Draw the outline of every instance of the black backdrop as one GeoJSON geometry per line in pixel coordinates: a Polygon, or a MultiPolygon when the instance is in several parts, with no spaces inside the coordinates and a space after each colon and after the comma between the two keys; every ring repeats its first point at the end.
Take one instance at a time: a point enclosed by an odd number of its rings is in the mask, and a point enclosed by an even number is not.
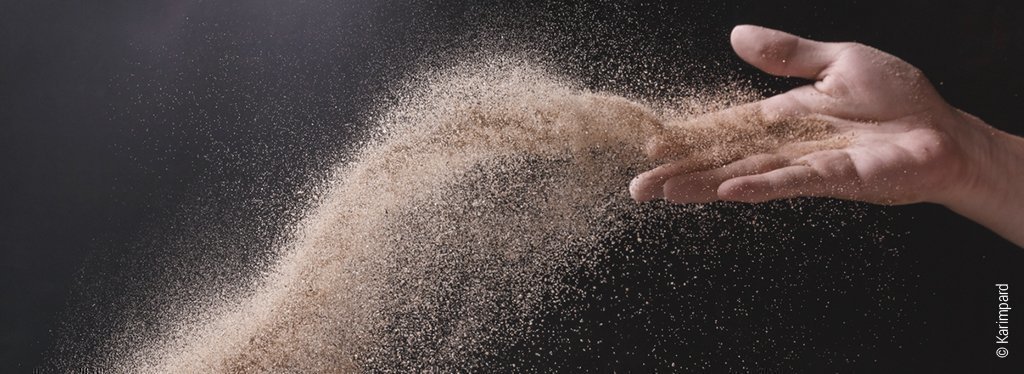
{"type": "MultiPolygon", "coordinates": [[[[110,308],[144,298],[149,283],[190,274],[152,275],[171,263],[217,262],[221,270],[200,272],[209,288],[230,281],[247,260],[260,260],[293,210],[291,204],[314,176],[357,136],[368,98],[384,91],[402,62],[416,59],[434,47],[472,37],[469,25],[492,8],[537,11],[526,5],[371,2],[364,3],[286,2],[109,1],[105,2],[8,1],[0,5],[0,125],[0,185],[3,189],[0,207],[0,295],[3,326],[0,332],[0,368],[26,372],[56,358],[89,355],[89,346],[118,321],[97,317],[114,313],[110,308]],[[188,235],[233,238],[213,254],[172,241],[188,235]]],[[[1009,2],[942,5],[926,1],[823,4],[818,2],[702,1],[667,5],[617,4],[547,7],[563,12],[576,10],[591,20],[646,42],[653,62],[716,60],[716,69],[756,81],[766,92],[781,91],[799,82],[765,77],[729,54],[728,30],[737,23],[756,23],[823,40],[857,40],[899,56],[924,70],[948,101],[1004,130],[1024,135],[1024,126],[1017,116],[1023,84],[1017,61],[1024,51],[1023,12],[1009,2]]],[[[1023,362],[1017,355],[1001,361],[994,357],[995,282],[1019,283],[1024,256],[1020,249],[938,206],[920,205],[885,209],[902,235],[901,277],[911,280],[918,309],[898,341],[912,344],[866,351],[877,356],[851,368],[989,368],[1023,362]]],[[[604,64],[604,52],[586,57],[604,64]]],[[[559,24],[556,29],[572,32],[578,27],[559,24]]]]}

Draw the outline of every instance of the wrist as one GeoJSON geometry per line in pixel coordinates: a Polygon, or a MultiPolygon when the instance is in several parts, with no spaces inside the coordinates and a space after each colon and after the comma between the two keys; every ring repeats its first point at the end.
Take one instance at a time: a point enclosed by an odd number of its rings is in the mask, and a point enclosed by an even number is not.
{"type": "Polygon", "coordinates": [[[954,211],[987,227],[1020,245],[1024,245],[1024,178],[1024,139],[1002,131],[988,125],[978,118],[960,111],[959,115],[963,120],[954,132],[962,152],[962,161],[948,192],[934,202],[939,203],[954,211]]]}
{"type": "Polygon", "coordinates": [[[951,175],[950,181],[943,194],[934,201],[955,210],[962,205],[976,203],[978,199],[991,195],[997,187],[993,183],[993,169],[998,169],[997,158],[1003,153],[1004,143],[1001,132],[985,123],[977,117],[955,109],[954,120],[950,127],[950,133],[954,138],[957,145],[959,157],[951,175]]]}

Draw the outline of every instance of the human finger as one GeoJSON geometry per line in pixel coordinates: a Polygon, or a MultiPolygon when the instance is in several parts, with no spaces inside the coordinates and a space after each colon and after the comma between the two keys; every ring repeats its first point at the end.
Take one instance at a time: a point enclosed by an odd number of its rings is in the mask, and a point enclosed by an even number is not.
{"type": "Polygon", "coordinates": [[[666,181],[663,186],[663,198],[667,201],[674,203],[705,203],[719,200],[717,192],[718,186],[726,180],[740,176],[761,173],[788,165],[789,160],[779,155],[771,154],[760,154],[743,159],[715,169],[677,175],[666,181]]]}
{"type": "Polygon", "coordinates": [[[798,159],[795,165],[785,167],[760,174],[736,177],[723,182],[719,187],[717,192],[720,199],[724,200],[748,202],[757,202],[802,196],[822,196],[844,198],[856,197],[860,180],[852,161],[846,151],[834,150],[815,153],[798,159]]]}
{"type": "Polygon", "coordinates": [[[645,145],[644,150],[649,159],[656,160],[662,160],[700,151],[686,148],[690,143],[687,132],[697,128],[714,128],[734,123],[749,122],[770,124],[788,118],[804,117],[813,114],[816,108],[820,107],[822,98],[809,86],[804,86],[779,95],[755,102],[743,104],[715,112],[702,115],[666,126],[661,133],[649,139],[645,145]]]}
{"type": "Polygon", "coordinates": [[[670,163],[664,164],[641,174],[636,177],[630,182],[629,189],[631,197],[638,202],[643,202],[661,198],[663,197],[663,184],[671,177],[679,174],[693,171],[708,167],[707,161],[701,158],[697,158],[693,157],[674,161],[670,163]]]}
{"type": "Polygon", "coordinates": [[[730,37],[732,46],[737,55],[750,64],[770,74],[781,76],[790,76],[811,79],[819,79],[823,71],[837,60],[844,43],[826,43],[798,37],[785,32],[753,25],[739,25],[734,28],[730,37]]]}

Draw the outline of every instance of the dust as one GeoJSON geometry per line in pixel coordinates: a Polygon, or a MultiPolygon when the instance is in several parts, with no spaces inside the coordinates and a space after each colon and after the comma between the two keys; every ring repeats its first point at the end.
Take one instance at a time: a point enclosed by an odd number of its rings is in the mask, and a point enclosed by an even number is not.
{"type": "Polygon", "coordinates": [[[138,348],[114,366],[121,372],[424,372],[471,371],[491,368],[508,346],[543,334],[533,321],[546,310],[558,309],[566,295],[585,292],[566,280],[566,274],[588,274],[617,242],[611,235],[627,223],[653,219],[657,214],[630,201],[626,185],[636,174],[670,158],[700,158],[706,169],[793,143],[833,139],[834,135],[823,123],[809,119],[770,122],[754,110],[735,117],[703,116],[704,112],[758,99],[748,90],[732,90],[718,94],[653,101],[585,90],[573,81],[516,58],[496,57],[440,71],[425,72],[402,87],[400,98],[378,116],[379,132],[352,160],[338,166],[319,203],[299,225],[294,240],[283,247],[273,270],[253,287],[221,305],[201,312],[199,321],[183,322],[159,341],[138,348]],[[652,138],[670,152],[647,158],[652,138]]]}

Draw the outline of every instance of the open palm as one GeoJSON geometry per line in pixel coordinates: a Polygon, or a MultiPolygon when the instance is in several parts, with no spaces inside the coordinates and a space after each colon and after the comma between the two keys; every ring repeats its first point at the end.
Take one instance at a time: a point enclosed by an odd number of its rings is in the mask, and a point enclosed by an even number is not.
{"type": "Polygon", "coordinates": [[[902,204],[926,201],[943,202],[961,193],[961,188],[971,180],[964,150],[958,140],[974,135],[962,129],[965,116],[942,99],[918,69],[896,57],[857,43],[825,43],[800,38],[783,32],[754,26],[738,26],[733,31],[731,41],[736,53],[747,62],[771,74],[814,79],[813,83],[746,106],[753,106],[769,118],[811,116],[825,121],[848,140],[842,148],[795,154],[781,149],[776,153],[754,155],[712,170],[681,170],[677,168],[658,168],[639,175],[630,186],[631,196],[640,201],[662,198],[679,204],[723,200],[754,202],[799,196],[825,196],[887,204],[902,204]]]}

